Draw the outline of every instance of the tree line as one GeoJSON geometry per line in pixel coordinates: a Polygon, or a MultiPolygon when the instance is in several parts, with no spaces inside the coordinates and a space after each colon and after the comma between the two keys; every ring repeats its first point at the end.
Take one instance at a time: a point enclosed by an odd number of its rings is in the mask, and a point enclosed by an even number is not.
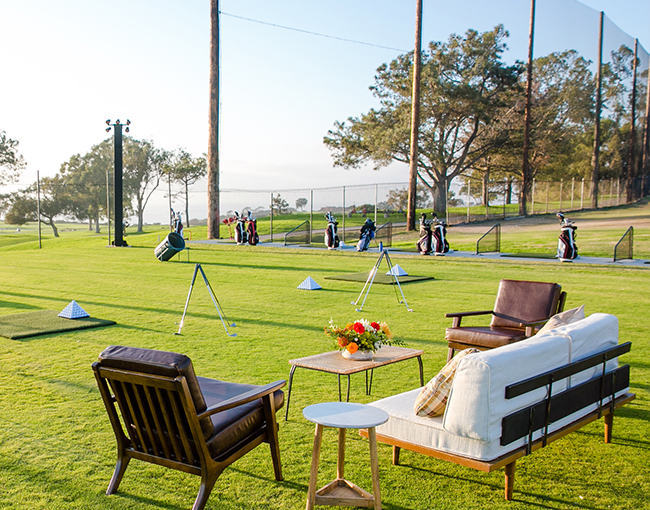
{"type": "MultiPolygon", "coordinates": [[[[54,235],[59,237],[54,218],[66,217],[85,222],[99,234],[100,219],[108,217],[109,209],[114,202],[113,189],[114,150],[112,137],[92,147],[85,155],[77,154],[62,164],[57,174],[52,177],[45,177],[22,190],[0,197],[5,223],[19,225],[38,220],[52,228],[54,235]]],[[[163,183],[167,183],[171,194],[171,183],[180,184],[185,204],[186,221],[189,221],[189,187],[207,174],[206,156],[194,157],[182,148],[171,151],[155,147],[152,141],[134,139],[127,136],[123,142],[123,209],[127,215],[135,215],[137,219],[137,232],[142,232],[145,209],[154,191],[163,183]]],[[[0,185],[16,181],[25,164],[17,150],[18,142],[10,139],[1,130],[0,135],[0,185]]]]}
{"type": "MultiPolygon", "coordinates": [[[[422,55],[420,125],[418,148],[418,181],[431,194],[434,210],[446,212],[446,198],[452,180],[460,175],[483,181],[483,196],[487,204],[489,183],[497,180],[512,188],[514,181],[518,183],[520,209],[530,194],[533,178],[555,180],[577,178],[591,180],[597,81],[589,61],[571,49],[534,59],[529,160],[530,172],[524,172],[522,165],[523,152],[526,76],[524,63],[506,64],[503,59],[508,32],[500,25],[485,33],[469,30],[462,36],[452,35],[447,42],[431,42],[422,55]]],[[[337,122],[322,140],[332,153],[335,167],[355,168],[371,162],[376,170],[393,162],[410,163],[411,97],[414,53],[410,52],[380,66],[370,89],[379,100],[379,106],[360,116],[337,122]]],[[[631,111],[637,111],[636,123],[646,109],[647,70],[639,77],[632,95],[632,75],[634,67],[634,51],[622,45],[602,67],[602,118],[600,126],[599,175],[601,179],[620,178],[631,183],[641,181],[637,177],[650,173],[650,168],[641,168],[644,140],[643,129],[632,131],[631,111]]],[[[650,190],[630,185],[629,200],[639,198],[650,190]]]]}

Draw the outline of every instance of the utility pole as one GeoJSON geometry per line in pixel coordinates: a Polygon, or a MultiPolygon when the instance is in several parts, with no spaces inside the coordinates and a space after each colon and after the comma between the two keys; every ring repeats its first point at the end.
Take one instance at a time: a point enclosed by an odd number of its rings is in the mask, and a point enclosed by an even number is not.
{"type": "Polygon", "coordinates": [[[39,249],[42,249],[41,226],[40,200],[40,173],[37,169],[37,219],[38,233],[39,249]]]}
{"type": "Polygon", "coordinates": [[[210,51],[210,79],[209,114],[208,177],[208,218],[207,235],[208,239],[216,239],[220,237],[219,198],[219,0],[210,0],[210,22],[211,28],[210,51]]]}
{"type": "Polygon", "coordinates": [[[409,183],[407,215],[407,231],[415,230],[416,200],[417,185],[418,151],[419,119],[420,115],[420,92],[421,70],[421,50],[422,28],[422,12],[423,0],[417,0],[416,15],[416,25],[414,57],[412,99],[411,122],[410,151],[409,183]]]}
{"type": "Polygon", "coordinates": [[[597,73],[596,106],[594,136],[594,145],[592,159],[592,167],[591,186],[592,190],[591,205],[594,209],[598,207],[599,163],[600,139],[602,99],[602,63],[603,41],[604,11],[601,11],[600,16],[599,43],[597,73]]]}
{"type": "MultiPolygon", "coordinates": [[[[110,119],[105,122],[108,126],[105,131],[109,132],[113,127],[114,131],[114,173],[115,227],[114,240],[113,244],[117,247],[128,246],[124,239],[123,208],[123,150],[122,125],[118,119],[111,125],[110,119]]],[[[128,134],[129,130],[130,120],[127,119],[125,130],[128,134]]]]}
{"type": "Polygon", "coordinates": [[[650,115],[650,72],[648,72],[646,107],[644,131],[643,154],[642,166],[643,180],[642,196],[646,196],[650,191],[650,115]]]}
{"type": "Polygon", "coordinates": [[[519,214],[525,216],[527,213],[526,209],[527,205],[527,194],[532,176],[529,160],[531,121],[532,97],[533,52],[534,36],[535,12],[535,0],[531,0],[530,17],[528,58],[527,69],[527,82],[525,108],[525,121],[522,170],[522,188],[520,192],[519,214]]]}

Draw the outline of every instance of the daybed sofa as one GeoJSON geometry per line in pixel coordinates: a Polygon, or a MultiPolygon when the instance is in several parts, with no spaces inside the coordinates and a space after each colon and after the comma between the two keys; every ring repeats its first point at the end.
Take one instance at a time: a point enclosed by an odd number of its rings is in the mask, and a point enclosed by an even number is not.
{"type": "Polygon", "coordinates": [[[629,392],[629,365],[619,367],[617,357],[630,350],[630,343],[618,345],[618,319],[612,315],[596,313],[584,319],[506,346],[465,356],[458,364],[444,414],[436,417],[423,417],[415,414],[413,405],[421,389],[406,392],[369,404],[389,412],[390,420],[376,429],[378,442],[393,445],[393,464],[399,464],[400,447],[487,472],[505,467],[505,497],[512,500],[516,460],[602,416],[605,420],[605,441],[610,443],[614,410],[634,399],[635,395],[629,392]]]}

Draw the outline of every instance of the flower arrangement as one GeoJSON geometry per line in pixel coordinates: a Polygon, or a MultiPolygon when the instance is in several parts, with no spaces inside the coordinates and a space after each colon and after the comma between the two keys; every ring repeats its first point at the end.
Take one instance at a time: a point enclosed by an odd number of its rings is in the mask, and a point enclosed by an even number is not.
{"type": "Polygon", "coordinates": [[[326,335],[336,340],[338,350],[347,350],[350,354],[354,354],[357,350],[374,352],[383,345],[404,345],[404,341],[394,338],[388,326],[385,322],[370,322],[364,319],[360,319],[350,323],[342,328],[334,324],[333,319],[331,319],[328,326],[324,328],[326,335]]]}

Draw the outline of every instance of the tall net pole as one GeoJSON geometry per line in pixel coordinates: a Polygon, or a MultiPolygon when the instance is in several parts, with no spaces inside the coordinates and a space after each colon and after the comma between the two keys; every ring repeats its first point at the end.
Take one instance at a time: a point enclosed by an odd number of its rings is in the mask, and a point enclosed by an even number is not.
{"type": "Polygon", "coordinates": [[[631,111],[629,145],[628,166],[626,187],[627,203],[631,203],[636,198],[635,183],[635,166],[636,160],[635,156],[636,140],[635,119],[636,115],[636,91],[637,71],[638,39],[635,39],[633,67],[633,74],[631,100],[631,111]]]}
{"type": "Polygon", "coordinates": [[[644,179],[643,182],[642,196],[647,196],[650,191],[650,70],[648,74],[646,108],[645,116],[644,133],[643,151],[642,170],[644,179]]]}
{"type": "Polygon", "coordinates": [[[210,0],[211,37],[210,42],[210,83],[209,106],[209,133],[208,156],[208,218],[207,235],[208,239],[218,239],[220,226],[219,215],[219,150],[218,146],[219,132],[219,0],[210,0]]]}
{"type": "Polygon", "coordinates": [[[604,11],[601,11],[600,16],[599,41],[597,72],[596,106],[594,134],[594,146],[592,158],[592,174],[591,179],[592,185],[591,208],[598,208],[598,198],[599,162],[600,140],[601,117],[602,101],[602,63],[603,41],[604,11]]]}
{"type": "Polygon", "coordinates": [[[420,90],[421,68],[421,50],[422,28],[422,0],[417,0],[416,15],[416,28],[413,73],[412,105],[411,120],[410,153],[409,182],[407,216],[407,230],[411,231],[415,229],[416,202],[417,180],[418,143],[420,108],[420,90]]]}

